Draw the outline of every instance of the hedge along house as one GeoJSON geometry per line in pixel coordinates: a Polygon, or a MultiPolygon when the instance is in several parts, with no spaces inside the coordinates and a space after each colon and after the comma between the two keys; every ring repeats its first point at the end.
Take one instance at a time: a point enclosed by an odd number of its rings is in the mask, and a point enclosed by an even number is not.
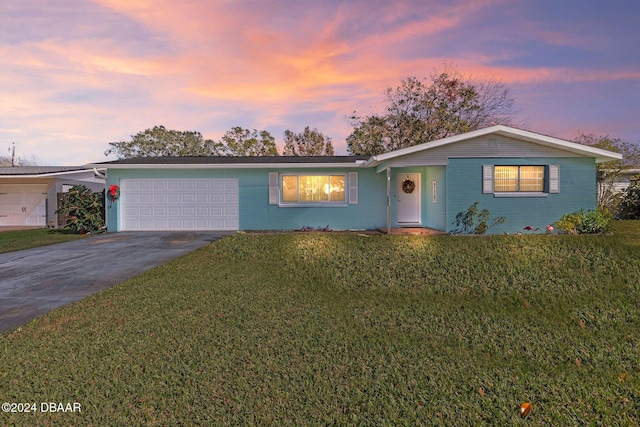
{"type": "Polygon", "coordinates": [[[517,232],[528,226],[543,228],[567,213],[596,207],[596,163],[621,159],[619,154],[531,132],[503,126],[495,126],[374,156],[286,157],[176,157],[136,158],[86,165],[107,170],[107,185],[119,185],[120,197],[107,205],[108,231],[139,230],[291,230],[306,227],[329,227],[334,230],[412,227],[425,227],[448,232],[455,231],[455,216],[467,210],[474,202],[479,202],[479,209],[489,209],[491,217],[502,216],[507,220],[489,232],[517,232]]]}

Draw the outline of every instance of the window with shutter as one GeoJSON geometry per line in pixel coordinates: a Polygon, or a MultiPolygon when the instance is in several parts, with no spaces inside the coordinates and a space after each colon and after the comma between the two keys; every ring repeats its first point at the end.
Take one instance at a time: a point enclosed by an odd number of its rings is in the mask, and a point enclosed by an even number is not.
{"type": "Polygon", "coordinates": [[[492,193],[497,197],[544,197],[548,193],[559,193],[559,165],[549,165],[548,168],[541,165],[527,166],[511,165],[483,165],[483,193],[492,193]],[[545,189],[545,184],[546,173],[548,173],[548,187],[545,189]]]}

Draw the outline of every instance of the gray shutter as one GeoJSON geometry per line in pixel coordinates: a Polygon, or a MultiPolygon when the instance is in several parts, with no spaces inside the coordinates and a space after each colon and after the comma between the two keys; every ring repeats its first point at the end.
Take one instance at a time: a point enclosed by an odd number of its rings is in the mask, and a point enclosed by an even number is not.
{"type": "Polygon", "coordinates": [[[488,194],[494,192],[494,182],[493,178],[494,166],[492,165],[483,165],[483,175],[482,179],[483,185],[483,193],[488,194]]]}
{"type": "Polygon", "coordinates": [[[559,177],[559,165],[549,165],[549,193],[558,193],[560,192],[559,183],[560,178],[559,177]]]}
{"type": "Polygon", "coordinates": [[[349,204],[357,204],[358,202],[358,173],[356,172],[349,172],[349,204]]]}
{"type": "Polygon", "coordinates": [[[269,204],[278,204],[278,192],[279,188],[278,177],[280,175],[276,172],[269,172],[269,204]]]}

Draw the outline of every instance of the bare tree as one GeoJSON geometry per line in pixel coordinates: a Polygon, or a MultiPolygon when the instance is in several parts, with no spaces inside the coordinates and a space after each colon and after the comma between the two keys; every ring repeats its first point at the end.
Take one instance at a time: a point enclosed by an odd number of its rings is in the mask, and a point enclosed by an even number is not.
{"type": "Polygon", "coordinates": [[[448,65],[443,70],[434,72],[429,79],[420,79],[413,77],[404,78],[398,87],[387,89],[385,93],[386,115],[359,116],[356,112],[348,118],[354,130],[347,140],[349,151],[354,154],[373,154],[407,147],[498,124],[513,125],[513,100],[504,83],[494,80],[478,80],[462,75],[454,66],[448,65]]]}

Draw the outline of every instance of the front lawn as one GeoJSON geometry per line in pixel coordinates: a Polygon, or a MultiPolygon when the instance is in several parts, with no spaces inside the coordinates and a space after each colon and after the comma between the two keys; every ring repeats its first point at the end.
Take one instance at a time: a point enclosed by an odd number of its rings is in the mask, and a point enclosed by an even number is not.
{"type": "Polygon", "coordinates": [[[0,253],[10,252],[20,250],[78,239],[87,236],[85,235],[74,234],[67,230],[32,229],[26,230],[16,230],[0,232],[0,253]]]}
{"type": "Polygon", "coordinates": [[[596,236],[526,235],[518,236],[366,236],[329,233],[254,235],[238,233],[82,301],[53,312],[9,334],[0,335],[0,396],[3,402],[80,402],[82,413],[0,413],[1,424],[84,425],[527,425],[636,425],[640,424],[640,231],[637,222],[616,225],[626,235],[596,236]],[[523,420],[518,409],[523,402],[531,402],[534,410],[523,420]]]}

